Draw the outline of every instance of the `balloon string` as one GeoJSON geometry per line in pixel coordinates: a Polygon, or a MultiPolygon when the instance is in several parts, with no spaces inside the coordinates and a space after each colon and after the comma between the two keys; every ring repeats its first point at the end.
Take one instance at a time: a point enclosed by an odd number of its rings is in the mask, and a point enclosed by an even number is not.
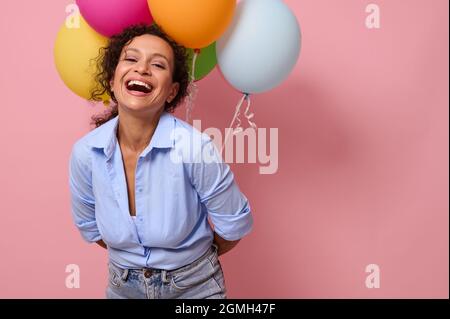
{"type": "Polygon", "coordinates": [[[229,126],[228,127],[227,133],[225,137],[224,143],[222,145],[220,152],[221,155],[225,146],[226,145],[229,138],[231,132],[233,131],[233,134],[236,134],[243,130],[240,126],[241,121],[239,120],[240,110],[244,101],[244,100],[248,99],[248,94],[244,93],[237,105],[231,122],[229,126]],[[236,120],[238,123],[234,129],[233,127],[236,120]]]}
{"type": "MultiPolygon", "coordinates": [[[[256,129],[256,125],[250,120],[254,115],[253,113],[249,114],[248,114],[250,106],[250,98],[248,93],[244,93],[243,99],[247,101],[247,105],[244,115],[246,117],[249,124],[253,129],[256,129]]],[[[243,129],[241,125],[240,112],[240,110],[238,110],[238,113],[236,119],[237,124],[236,125],[233,131],[234,136],[235,135],[243,131],[243,129]]],[[[241,106],[243,102],[242,100],[241,104],[241,106]]]]}
{"type": "Polygon", "coordinates": [[[257,125],[252,121],[250,120],[254,117],[254,113],[249,113],[250,108],[251,104],[251,100],[250,99],[248,95],[247,98],[247,106],[245,111],[244,114],[247,119],[249,126],[256,130],[257,129],[257,125]]]}
{"type": "Polygon", "coordinates": [[[186,122],[190,123],[191,121],[191,117],[194,106],[194,101],[197,95],[198,89],[198,88],[195,82],[195,71],[196,61],[200,51],[200,50],[195,48],[192,62],[191,73],[190,81],[189,86],[189,91],[188,98],[186,106],[186,122]]]}
{"type": "Polygon", "coordinates": [[[200,53],[200,49],[195,49],[194,52],[192,64],[191,81],[194,82],[195,80],[195,71],[196,61],[199,54],[200,53]]]}
{"type": "Polygon", "coordinates": [[[234,129],[233,130],[233,134],[235,135],[243,130],[241,126],[240,111],[239,109],[236,119],[236,124],[234,129]]]}

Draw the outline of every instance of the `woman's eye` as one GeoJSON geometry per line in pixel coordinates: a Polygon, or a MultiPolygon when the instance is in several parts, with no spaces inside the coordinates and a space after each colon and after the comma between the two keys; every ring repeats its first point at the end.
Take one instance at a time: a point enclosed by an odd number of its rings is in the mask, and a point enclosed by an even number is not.
{"type": "Polygon", "coordinates": [[[125,61],[129,61],[136,62],[136,60],[132,58],[125,58],[125,61]]]}
{"type": "Polygon", "coordinates": [[[152,64],[155,66],[161,69],[165,69],[165,66],[160,64],[152,64]]]}

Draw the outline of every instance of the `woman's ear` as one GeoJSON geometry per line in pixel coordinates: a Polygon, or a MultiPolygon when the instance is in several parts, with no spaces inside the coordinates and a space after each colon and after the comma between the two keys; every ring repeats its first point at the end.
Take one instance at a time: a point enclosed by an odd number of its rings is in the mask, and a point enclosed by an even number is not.
{"type": "Polygon", "coordinates": [[[109,84],[110,84],[110,88],[112,92],[113,90],[114,83],[112,79],[109,84]]]}
{"type": "Polygon", "coordinates": [[[172,87],[172,91],[167,100],[167,103],[173,102],[171,101],[177,96],[178,92],[180,86],[178,82],[174,83],[173,83],[172,87]]]}

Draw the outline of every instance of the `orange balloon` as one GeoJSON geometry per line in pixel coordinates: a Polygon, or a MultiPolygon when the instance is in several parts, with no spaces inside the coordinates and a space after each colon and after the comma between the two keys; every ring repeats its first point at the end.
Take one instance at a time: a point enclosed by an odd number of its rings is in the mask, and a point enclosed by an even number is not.
{"type": "Polygon", "coordinates": [[[156,23],[171,37],[176,41],[188,48],[198,49],[206,47],[218,39],[225,31],[232,20],[236,5],[236,0],[147,0],[152,15],[156,23]]]}

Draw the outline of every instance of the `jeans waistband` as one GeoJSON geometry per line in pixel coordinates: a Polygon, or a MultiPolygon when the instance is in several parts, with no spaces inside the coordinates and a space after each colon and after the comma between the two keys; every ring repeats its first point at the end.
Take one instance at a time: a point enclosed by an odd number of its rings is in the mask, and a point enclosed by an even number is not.
{"type": "Polygon", "coordinates": [[[217,245],[213,243],[205,253],[201,256],[192,262],[188,264],[178,268],[168,271],[167,272],[171,274],[175,274],[179,272],[181,272],[187,269],[188,268],[192,267],[203,261],[205,259],[212,254],[218,251],[218,247],[217,245]]]}
{"type": "Polygon", "coordinates": [[[126,281],[129,275],[138,275],[150,271],[153,273],[161,273],[165,279],[167,274],[174,275],[198,264],[208,257],[212,254],[218,253],[218,247],[214,242],[212,244],[205,253],[198,258],[192,262],[188,264],[175,269],[169,270],[154,268],[125,269],[120,267],[110,262],[109,266],[115,269],[118,273],[122,280],[126,281]]]}

